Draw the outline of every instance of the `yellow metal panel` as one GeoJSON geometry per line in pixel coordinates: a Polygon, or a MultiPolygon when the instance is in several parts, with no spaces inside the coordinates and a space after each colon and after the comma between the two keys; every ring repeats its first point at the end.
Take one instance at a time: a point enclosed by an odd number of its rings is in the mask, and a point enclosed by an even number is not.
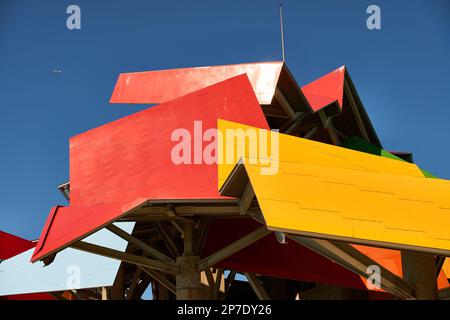
{"type": "Polygon", "coordinates": [[[241,156],[245,156],[249,158],[256,158],[260,160],[277,159],[285,162],[291,164],[292,168],[287,164],[284,169],[288,172],[291,168],[295,173],[295,166],[298,164],[308,164],[322,166],[344,168],[363,171],[386,172],[386,173],[424,177],[419,168],[414,164],[374,155],[349,149],[283,134],[273,134],[278,136],[279,146],[279,154],[267,154],[270,157],[260,156],[260,147],[262,142],[267,141],[267,148],[270,152],[272,145],[270,135],[267,130],[219,119],[218,121],[219,141],[218,156],[219,160],[218,181],[220,188],[241,156]],[[246,134],[247,142],[253,137],[257,137],[256,147],[258,147],[257,152],[247,144],[243,146],[238,144],[236,139],[227,139],[227,132],[232,132],[238,130],[243,130],[246,134]],[[234,156],[230,161],[226,161],[226,154],[231,149],[234,156]],[[258,139],[263,134],[270,138],[266,139],[258,139]]]}
{"type": "MultiPolygon", "coordinates": [[[[267,225],[270,229],[304,235],[344,240],[358,243],[379,245],[398,249],[406,247],[410,249],[450,255],[450,181],[424,178],[417,166],[404,162],[281,134],[278,134],[279,140],[278,173],[271,175],[260,174],[262,166],[256,153],[250,153],[252,157],[244,156],[242,160],[256,195],[267,225]]],[[[219,164],[219,183],[224,182],[234,165],[230,164],[219,164]]],[[[248,130],[253,128],[230,122],[219,121],[218,130],[241,128],[248,130]]],[[[232,146],[234,142],[224,139],[220,142],[232,146]]]]}

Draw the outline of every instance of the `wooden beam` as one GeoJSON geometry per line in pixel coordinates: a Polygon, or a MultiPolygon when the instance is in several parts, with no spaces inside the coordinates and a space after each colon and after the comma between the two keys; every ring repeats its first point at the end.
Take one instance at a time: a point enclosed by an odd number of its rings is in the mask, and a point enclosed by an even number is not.
{"type": "Polygon", "coordinates": [[[312,138],[319,128],[318,126],[315,126],[304,135],[303,138],[307,139],[312,138]]]}
{"type": "Polygon", "coordinates": [[[290,119],[294,119],[296,113],[287,99],[281,90],[277,87],[276,86],[275,93],[275,97],[282,107],[290,119]]]}
{"type": "Polygon", "coordinates": [[[437,296],[438,294],[438,299],[441,300],[450,300],[450,287],[447,287],[447,288],[439,290],[437,296]]]}
{"type": "Polygon", "coordinates": [[[184,250],[183,255],[192,255],[193,251],[193,223],[191,222],[185,222],[183,226],[183,236],[184,250]]]}
{"type": "Polygon", "coordinates": [[[157,281],[171,292],[174,294],[176,294],[176,286],[162,274],[154,270],[146,268],[142,268],[142,270],[146,273],[152,278],[157,281]]]}
{"type": "Polygon", "coordinates": [[[203,250],[206,240],[208,233],[210,222],[210,221],[206,219],[202,219],[199,224],[197,228],[197,230],[194,237],[194,252],[195,254],[200,256],[203,250]]]}
{"type": "Polygon", "coordinates": [[[216,273],[216,277],[213,290],[212,298],[213,300],[217,300],[219,298],[221,286],[224,269],[222,268],[218,268],[216,273]]]}
{"type": "MultiPolygon", "coordinates": [[[[61,292],[48,292],[48,294],[49,294],[58,300],[68,300],[63,296],[62,296],[61,292]]],[[[77,297],[78,300],[78,295],[73,294],[77,297]]]]}
{"type": "Polygon", "coordinates": [[[257,241],[271,233],[265,226],[259,228],[247,235],[229,245],[225,247],[205,258],[200,261],[198,265],[198,270],[201,271],[209,267],[213,266],[217,263],[237,252],[246,247],[257,241]]]}
{"type": "Polygon", "coordinates": [[[436,276],[438,277],[441,271],[445,261],[446,257],[444,256],[436,256],[435,262],[436,266],[436,276]]]}
{"type": "Polygon", "coordinates": [[[177,247],[173,241],[171,237],[167,232],[164,227],[160,222],[154,222],[155,226],[158,230],[158,231],[164,240],[164,242],[174,258],[180,256],[180,253],[177,247]]]}
{"type": "Polygon", "coordinates": [[[367,272],[369,266],[376,265],[380,268],[381,274],[381,287],[388,292],[397,297],[403,299],[413,299],[414,297],[413,293],[414,291],[413,287],[401,278],[382,266],[347,243],[331,241],[293,235],[286,235],[292,240],[306,247],[337,263],[355,273],[367,279],[369,276],[367,272]]]}
{"type": "MultiPolygon", "coordinates": [[[[362,253],[350,245],[342,242],[337,242],[294,235],[287,234],[286,236],[296,242],[339,264],[349,270],[365,278],[368,278],[367,270],[369,266],[376,265],[380,267],[381,275],[381,287],[395,296],[404,299],[410,299],[414,298],[413,293],[413,287],[402,279],[380,265],[378,263],[362,253]]],[[[264,223],[262,215],[252,211],[251,216],[260,223],[264,223]]]]}
{"type": "Polygon", "coordinates": [[[212,296],[215,285],[214,277],[212,273],[211,268],[207,268],[202,272],[204,272],[208,283],[208,286],[210,290],[211,296],[212,296]]]}
{"type": "Polygon", "coordinates": [[[339,130],[335,127],[334,128],[333,126],[334,130],[339,137],[345,140],[349,138],[348,135],[347,135],[341,131],[339,130]]]}
{"type": "Polygon", "coordinates": [[[244,274],[248,280],[252,288],[257,296],[259,300],[270,300],[270,298],[266,291],[260,282],[254,274],[248,273],[244,273],[244,274]]]}
{"type": "Polygon", "coordinates": [[[143,270],[140,268],[138,266],[131,282],[131,284],[126,297],[126,300],[132,300],[134,294],[137,286],[138,284],[143,270]]]}
{"type": "Polygon", "coordinates": [[[289,117],[284,110],[280,108],[276,108],[272,106],[263,105],[261,107],[265,116],[268,117],[281,118],[285,119],[289,119],[289,117]]]}
{"type": "Polygon", "coordinates": [[[113,224],[110,225],[105,228],[118,236],[139,248],[147,255],[162,261],[167,262],[175,263],[175,261],[171,258],[162,253],[148,245],[142,241],[132,236],[122,229],[118,227],[113,224]]]}
{"type": "MultiPolygon", "coordinates": [[[[288,234],[286,234],[287,237],[304,246],[337,263],[355,273],[366,278],[368,278],[367,270],[369,266],[376,265],[380,267],[381,275],[381,287],[393,295],[403,299],[410,299],[415,298],[413,294],[414,290],[412,286],[406,282],[401,278],[385,268],[347,243],[311,238],[288,234]]],[[[251,216],[260,223],[264,223],[262,215],[260,215],[252,211],[251,216]]]]}
{"type": "Polygon", "coordinates": [[[113,284],[110,288],[110,299],[113,300],[124,300],[125,297],[124,292],[125,287],[124,284],[124,263],[121,263],[119,268],[117,272],[115,280],[113,284]]]}
{"type": "Polygon", "coordinates": [[[231,288],[232,284],[234,281],[236,275],[236,271],[232,270],[230,270],[230,272],[228,276],[226,277],[225,282],[225,288],[224,299],[227,296],[231,288]]]}
{"type": "Polygon", "coordinates": [[[348,99],[349,103],[354,115],[359,129],[363,138],[367,140],[369,142],[371,142],[363,121],[351,91],[347,82],[348,81],[344,81],[344,92],[346,95],[348,99]]]}
{"type": "Polygon", "coordinates": [[[156,206],[144,207],[137,209],[131,214],[127,215],[126,218],[136,218],[147,217],[151,219],[160,220],[181,220],[186,221],[186,217],[195,216],[213,216],[211,217],[229,215],[231,216],[239,214],[239,207],[236,205],[212,206],[202,206],[184,205],[179,206],[175,206],[170,210],[168,211],[166,206],[156,206]]]}
{"type": "Polygon", "coordinates": [[[402,272],[403,279],[414,287],[414,297],[419,300],[435,300],[439,297],[437,295],[438,289],[436,273],[435,255],[431,254],[421,253],[401,250],[402,272]]]}
{"type": "Polygon", "coordinates": [[[317,112],[321,120],[323,127],[326,128],[334,145],[340,145],[340,140],[337,134],[334,130],[334,128],[331,124],[330,126],[327,115],[325,113],[324,109],[322,109],[317,112]]]}
{"type": "Polygon", "coordinates": [[[246,185],[243,193],[241,197],[239,202],[240,212],[241,215],[246,215],[247,212],[252,202],[255,195],[255,194],[250,182],[248,181],[246,185]]]}
{"type": "Polygon", "coordinates": [[[115,259],[145,267],[160,270],[164,272],[171,273],[176,273],[176,267],[174,263],[164,262],[159,261],[135,255],[104,247],[81,241],[79,241],[71,245],[72,248],[91,253],[115,259]]]}
{"type": "Polygon", "coordinates": [[[289,126],[288,128],[284,130],[280,130],[280,132],[288,134],[293,132],[309,115],[308,113],[305,113],[301,114],[297,114],[293,122],[289,126]]]}

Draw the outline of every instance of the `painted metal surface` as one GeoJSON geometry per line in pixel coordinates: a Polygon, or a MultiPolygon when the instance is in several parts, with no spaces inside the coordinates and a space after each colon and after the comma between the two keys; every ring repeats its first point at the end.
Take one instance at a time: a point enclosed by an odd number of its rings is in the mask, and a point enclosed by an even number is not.
{"type": "MultiPolygon", "coordinates": [[[[244,272],[257,273],[265,276],[332,285],[336,285],[351,288],[384,292],[384,290],[369,287],[365,279],[334,262],[295,242],[288,240],[286,244],[281,244],[276,240],[275,235],[269,235],[218,263],[217,267],[244,272]]],[[[236,220],[230,219],[224,219],[211,222],[202,257],[206,257],[236,240],[260,227],[260,224],[253,220],[240,219],[236,220]]],[[[400,251],[359,245],[352,245],[358,250],[382,266],[400,277],[403,275],[400,251]]],[[[441,272],[438,278],[439,289],[449,287],[448,281],[445,273],[441,272]]]]}
{"type": "MultiPolygon", "coordinates": [[[[44,266],[42,262],[33,263],[29,262],[33,252],[33,248],[28,250],[0,263],[0,296],[48,292],[61,291],[76,289],[93,288],[107,286],[111,286],[114,282],[118,269],[120,265],[120,261],[111,259],[69,248],[60,252],[49,266],[44,266]]],[[[95,244],[108,247],[120,251],[126,251],[127,242],[107,230],[103,229],[86,238],[85,241],[95,244]]],[[[115,224],[130,234],[133,230],[134,222],[122,222],[115,224]]]]}
{"type": "Polygon", "coordinates": [[[0,260],[4,260],[9,258],[29,249],[34,247],[36,244],[31,241],[27,240],[13,235],[2,231],[0,231],[0,260]]]}
{"type": "Polygon", "coordinates": [[[75,240],[85,236],[117,218],[147,200],[164,199],[222,199],[217,190],[217,165],[205,163],[202,151],[212,141],[202,141],[203,134],[207,129],[216,128],[218,117],[263,128],[269,128],[247,76],[244,74],[174,100],[128,116],[74,137],[70,141],[70,167],[71,199],[69,207],[59,207],[54,209],[48,218],[33,256],[33,262],[68,245],[75,240]],[[177,164],[172,161],[171,154],[175,145],[179,144],[180,138],[172,142],[172,133],[178,129],[191,135],[192,151],[190,157],[193,164],[177,164]],[[196,149],[194,141],[199,144],[200,154],[198,158],[194,153],[196,149]],[[201,128],[194,129],[194,124],[201,122],[201,128]]]}
{"type": "MultiPolygon", "coordinates": [[[[424,178],[419,168],[412,164],[294,137],[276,133],[279,138],[279,169],[277,174],[262,175],[260,160],[257,154],[247,154],[244,158],[244,165],[258,200],[267,225],[271,230],[322,238],[334,239],[368,245],[374,245],[396,249],[406,249],[442,255],[450,255],[450,222],[448,215],[450,208],[450,181],[424,178]],[[250,158],[256,159],[256,163],[250,163],[250,158]]],[[[219,120],[219,131],[233,128],[250,129],[259,131],[263,130],[225,121],[219,120]]],[[[230,168],[219,165],[219,175],[221,182],[230,168]]],[[[232,140],[221,143],[234,143],[232,140]]]]}
{"type": "Polygon", "coordinates": [[[275,89],[283,64],[282,62],[264,62],[262,63],[252,63],[229,65],[201,67],[174,69],[120,74],[118,79],[110,101],[112,103],[130,103],[157,104],[166,102],[187,94],[242,74],[247,74],[253,89],[260,104],[265,105],[270,104],[274,95],[275,89]]]}
{"type": "MultiPolygon", "coordinates": [[[[371,172],[380,172],[391,174],[399,174],[417,177],[423,177],[421,170],[414,164],[376,156],[369,154],[310,140],[295,137],[289,135],[279,134],[279,156],[272,159],[268,157],[262,160],[281,160],[295,164],[302,164],[329,167],[336,167],[345,169],[360,170],[371,172]]],[[[236,140],[224,140],[219,142],[222,148],[219,147],[219,158],[224,159],[229,157],[231,161],[227,161],[219,165],[218,178],[218,183],[219,189],[227,178],[238,160],[240,155],[256,158],[260,157],[259,152],[259,148],[255,149],[256,153],[246,145],[241,145],[237,147],[236,140]],[[223,154],[228,151],[233,153],[234,159],[229,155],[223,154]]],[[[220,136],[226,138],[226,129],[237,130],[242,129],[251,131],[255,129],[244,125],[227,121],[219,120],[218,128],[221,133],[220,136]]],[[[270,138],[270,134],[266,134],[269,137],[267,146],[270,156],[271,143],[270,138]]],[[[259,137],[259,132],[255,136],[259,137]]]]}
{"type": "Polygon", "coordinates": [[[343,66],[316,80],[300,88],[307,99],[313,111],[315,112],[321,109],[334,102],[337,102],[341,109],[343,105],[345,70],[347,69],[343,66]]]}
{"type": "MultiPolygon", "coordinates": [[[[303,246],[291,241],[283,245],[277,241],[274,234],[271,234],[218,263],[217,267],[235,270],[239,272],[249,272],[269,276],[309,282],[343,286],[359,289],[366,289],[365,282],[356,274],[327,259],[303,246]]],[[[238,219],[240,220],[224,219],[223,220],[213,221],[210,226],[207,239],[203,253],[203,256],[207,256],[231,243],[261,226],[258,222],[252,220],[238,219]]]]}
{"type": "Polygon", "coordinates": [[[442,267],[442,269],[446,275],[450,278],[450,259],[448,258],[446,258],[442,267]]]}

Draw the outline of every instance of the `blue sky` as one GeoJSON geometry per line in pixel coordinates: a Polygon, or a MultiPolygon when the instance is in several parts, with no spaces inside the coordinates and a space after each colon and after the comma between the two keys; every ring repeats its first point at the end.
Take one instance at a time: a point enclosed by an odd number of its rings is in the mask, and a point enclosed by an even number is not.
{"type": "MultiPolygon", "coordinates": [[[[52,205],[66,203],[55,186],[69,179],[68,142],[69,137],[139,110],[146,106],[109,105],[108,101],[119,73],[168,68],[276,60],[280,60],[278,1],[100,1],[40,1],[0,0],[0,182],[0,229],[30,239],[37,238],[52,205]],[[81,30],[67,30],[66,25],[66,7],[75,3],[81,7],[81,30]],[[52,73],[55,68],[62,73],[52,73]]],[[[304,1],[285,0],[286,60],[298,83],[302,85],[342,65],[347,65],[363,102],[384,145],[389,150],[412,151],[417,163],[438,176],[450,178],[448,139],[450,135],[450,0],[402,1],[326,0],[304,1]],[[381,7],[381,30],[370,31],[366,27],[366,9],[372,3],[381,7]]]]}

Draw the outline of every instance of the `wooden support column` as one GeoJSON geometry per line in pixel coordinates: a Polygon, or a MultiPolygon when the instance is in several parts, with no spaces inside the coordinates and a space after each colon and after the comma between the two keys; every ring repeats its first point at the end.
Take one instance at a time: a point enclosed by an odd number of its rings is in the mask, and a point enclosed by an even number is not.
{"type": "Polygon", "coordinates": [[[414,290],[414,295],[416,299],[427,300],[437,300],[437,286],[436,271],[435,256],[430,254],[402,251],[401,255],[402,259],[403,279],[413,286],[414,290]]]}
{"type": "Polygon", "coordinates": [[[101,294],[101,299],[104,300],[110,300],[110,295],[108,291],[109,291],[108,288],[104,287],[102,287],[101,294]]]}
{"type": "Polygon", "coordinates": [[[177,267],[176,282],[176,294],[177,300],[197,300],[202,298],[201,289],[202,288],[201,283],[200,272],[197,267],[199,260],[199,256],[194,256],[192,248],[192,238],[193,226],[191,222],[185,222],[184,225],[183,235],[184,239],[184,252],[182,256],[177,257],[176,262],[177,267]]]}
{"type": "Polygon", "coordinates": [[[110,289],[110,299],[113,300],[124,300],[124,264],[122,263],[117,273],[116,278],[113,285],[110,289]]]}

